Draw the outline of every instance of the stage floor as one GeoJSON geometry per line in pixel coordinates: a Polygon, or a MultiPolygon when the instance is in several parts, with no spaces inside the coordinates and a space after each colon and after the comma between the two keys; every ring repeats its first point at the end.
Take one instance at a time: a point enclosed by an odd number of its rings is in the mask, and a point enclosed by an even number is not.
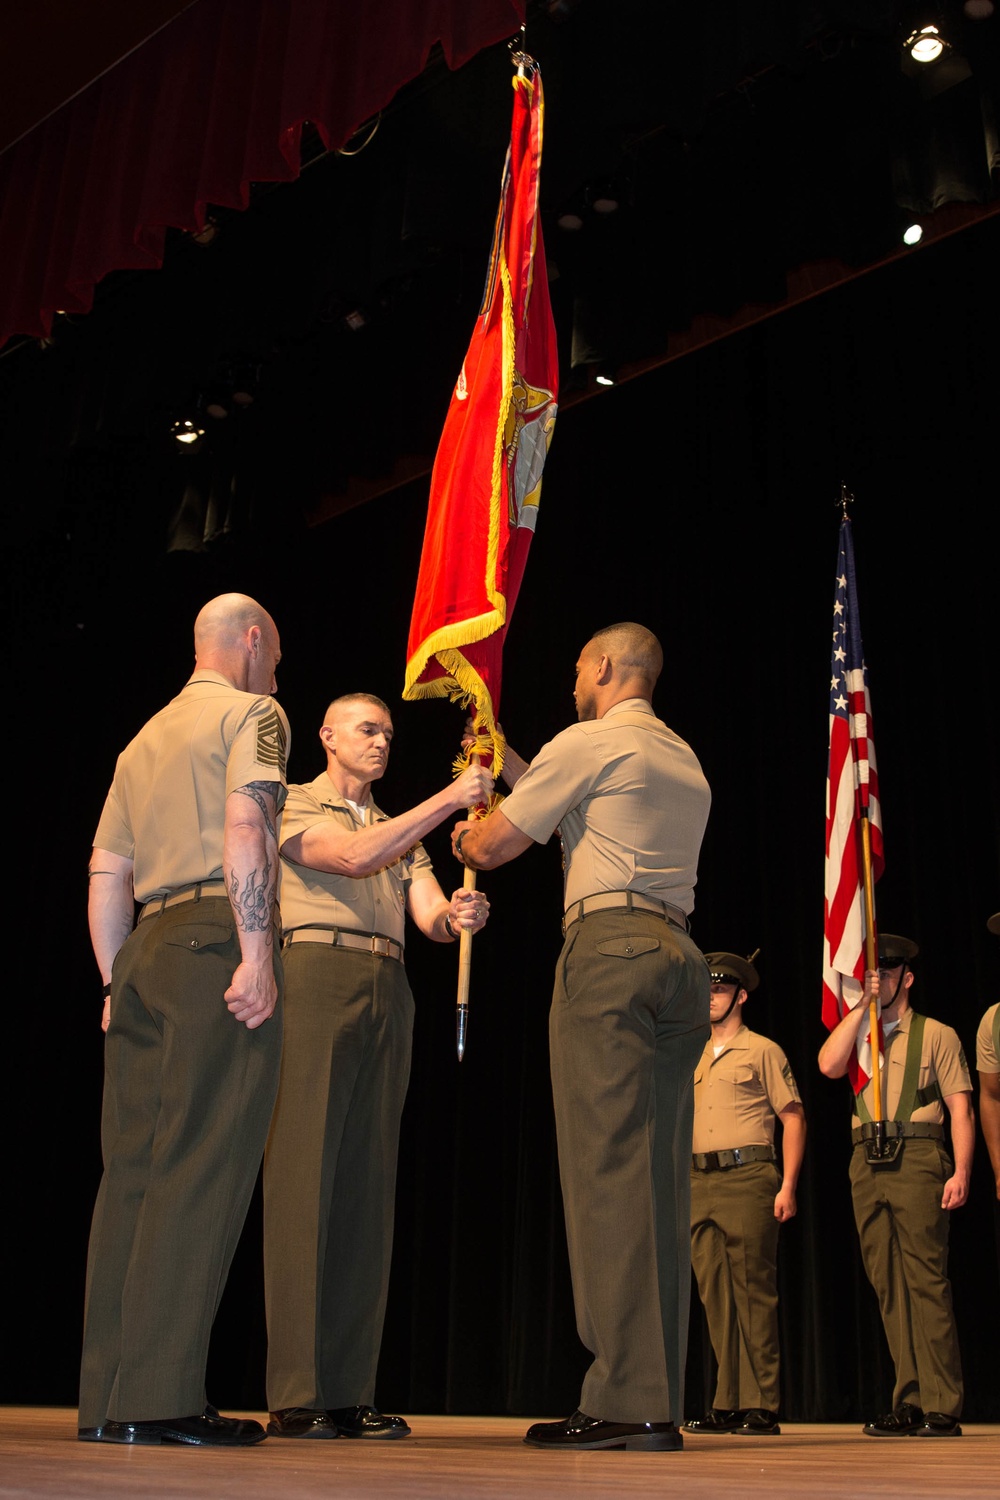
{"type": "Polygon", "coordinates": [[[944,1497],[997,1497],[1000,1471],[1000,1424],[973,1425],[960,1440],[868,1439],[857,1426],[794,1424],[776,1438],[687,1438],[681,1453],[633,1454],[618,1450],[554,1454],[525,1446],[521,1440],[530,1418],[412,1416],[413,1437],[395,1442],[269,1440],[246,1450],[133,1448],[77,1442],[74,1409],[0,1408],[0,1498],[74,1500],[80,1497],[190,1497],[195,1500],[367,1500],[431,1500],[438,1497],[663,1496],[665,1492],[716,1500],[721,1490],[732,1500],[754,1495],[776,1500],[828,1497],[859,1500],[869,1496],[940,1500],[944,1497]]]}

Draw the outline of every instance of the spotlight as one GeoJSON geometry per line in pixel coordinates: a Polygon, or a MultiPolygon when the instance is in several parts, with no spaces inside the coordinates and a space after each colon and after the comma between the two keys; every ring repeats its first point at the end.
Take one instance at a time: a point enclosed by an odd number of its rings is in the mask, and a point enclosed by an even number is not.
{"type": "Polygon", "coordinates": [[[924,232],[922,226],[918,223],[914,222],[907,227],[903,233],[902,238],[904,243],[909,246],[913,246],[919,243],[923,237],[924,232]]]}
{"type": "Polygon", "coordinates": [[[198,442],[205,435],[205,429],[198,418],[190,416],[185,416],[177,419],[172,425],[170,431],[174,439],[185,448],[189,448],[198,442]]]}
{"type": "Polygon", "coordinates": [[[905,48],[915,62],[925,65],[937,61],[942,55],[947,45],[937,25],[926,25],[910,33],[905,42],[905,48]]]}
{"type": "Polygon", "coordinates": [[[612,387],[618,384],[618,377],[617,370],[611,366],[606,364],[602,364],[597,367],[595,374],[595,383],[603,387],[612,387]]]}

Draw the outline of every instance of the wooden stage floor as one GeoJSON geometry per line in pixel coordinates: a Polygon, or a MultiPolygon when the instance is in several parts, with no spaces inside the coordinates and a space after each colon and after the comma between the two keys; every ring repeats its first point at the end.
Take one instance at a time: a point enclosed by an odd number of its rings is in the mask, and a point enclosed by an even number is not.
{"type": "Polygon", "coordinates": [[[438,1497],[597,1497],[682,1495],[687,1500],[766,1496],[773,1500],[831,1497],[859,1500],[869,1496],[940,1500],[944,1497],[996,1497],[1000,1488],[1000,1424],[974,1425],[958,1440],[868,1439],[857,1426],[790,1424],[779,1438],[688,1437],[681,1453],[633,1454],[618,1450],[574,1453],[539,1451],[521,1442],[529,1418],[413,1416],[413,1437],[395,1442],[269,1440],[246,1450],[133,1448],[77,1442],[75,1411],[66,1408],[0,1408],[0,1497],[4,1500],[76,1500],[80,1497],[182,1497],[186,1500],[372,1500],[434,1500],[438,1497]]]}

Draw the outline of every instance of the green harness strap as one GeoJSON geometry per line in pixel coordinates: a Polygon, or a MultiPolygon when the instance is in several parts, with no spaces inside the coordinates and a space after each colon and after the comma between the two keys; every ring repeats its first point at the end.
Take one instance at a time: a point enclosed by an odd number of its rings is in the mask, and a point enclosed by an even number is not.
{"type": "MultiPolygon", "coordinates": [[[[896,1114],[893,1118],[900,1121],[909,1121],[915,1109],[924,1107],[942,1097],[940,1085],[936,1080],[924,1089],[918,1089],[918,1083],[925,1019],[922,1014],[911,1011],[911,1022],[908,1034],[906,1059],[900,1096],[896,1114]]],[[[855,1108],[861,1123],[871,1123],[871,1115],[863,1096],[859,1094],[855,1101],[855,1108]]]]}

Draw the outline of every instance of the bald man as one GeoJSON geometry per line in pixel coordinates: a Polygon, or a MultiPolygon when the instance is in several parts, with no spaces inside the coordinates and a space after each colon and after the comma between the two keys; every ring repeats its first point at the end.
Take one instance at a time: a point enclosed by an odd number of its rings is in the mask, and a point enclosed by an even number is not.
{"type": "Polygon", "coordinates": [[[287,718],[272,697],[281,647],[275,623],[254,599],[229,593],[206,604],[195,622],[195,671],[179,695],[147,723],[121,754],[98,827],[89,874],[89,919],[93,948],[104,981],[106,1045],[102,1136],[104,1167],[90,1238],[78,1436],[84,1440],[129,1445],[244,1446],[265,1438],[260,1423],[222,1417],[206,1403],[205,1376],[209,1336],[258,1171],[277,1088],[281,1046],[280,963],[274,932],[278,818],[286,793],[287,718]]]}
{"type": "Polygon", "coordinates": [[[545,745],[529,766],[508,748],[502,774],[514,791],[485,821],[457,824],[452,848],[473,870],[493,869],[560,831],[564,855],[564,946],[558,963],[550,1019],[551,1069],[560,1170],[578,1331],[594,1358],[584,1382],[578,1411],[563,1421],[533,1424],[524,1441],[543,1448],[679,1450],[690,1287],[690,1177],[694,1069],[709,1033],[709,974],[703,957],[688,935],[698,856],[711,800],[708,786],[692,749],[652,713],[651,695],[663,664],[659,641],[643,626],[628,622],[599,631],[584,647],[577,662],[575,698],[579,721],[545,745]]]}
{"type": "Polygon", "coordinates": [[[286,978],[286,1028],[279,1097],[264,1161],[265,1294],[267,1307],[269,1435],[280,1438],[394,1440],[411,1432],[403,1417],[385,1415],[374,1405],[376,1373],[384,1318],[391,1256],[399,1124],[408,1083],[414,1005],[403,962],[407,914],[432,941],[452,943],[464,927],[477,932],[486,920],[489,905],[481,892],[442,893],[420,839],[443,820],[489,796],[494,782],[488,770],[476,766],[409,811],[390,818],[372,801],[371,786],[385,774],[394,730],[386,703],[371,694],[354,693],[331,702],[319,732],[327,766],[312,783],[290,788],[281,837],[281,900],[286,978]]]}

